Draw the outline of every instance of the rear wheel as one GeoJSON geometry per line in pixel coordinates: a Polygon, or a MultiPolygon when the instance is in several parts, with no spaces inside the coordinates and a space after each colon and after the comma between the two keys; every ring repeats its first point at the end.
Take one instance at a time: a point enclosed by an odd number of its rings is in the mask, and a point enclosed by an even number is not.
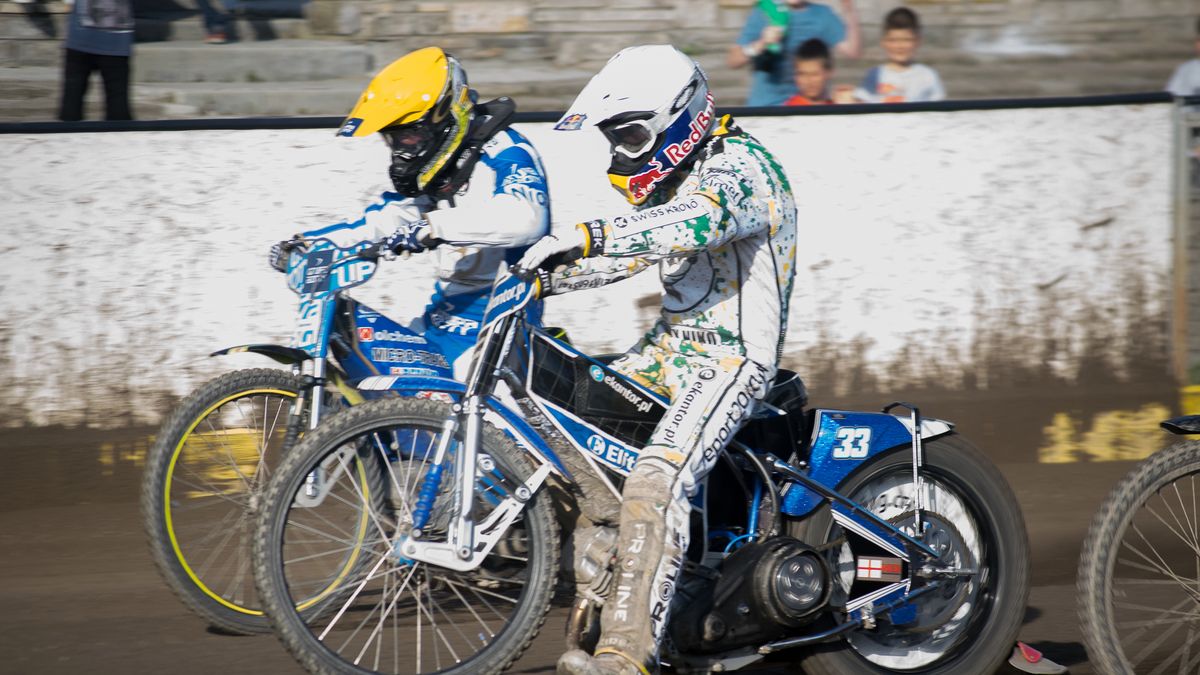
{"type": "MultiPolygon", "coordinates": [[[[1008,658],[1024,615],[1029,585],[1029,549],[1021,511],[1013,493],[998,470],[974,446],[954,434],[925,443],[922,473],[924,484],[922,520],[927,523],[926,540],[953,568],[978,570],[976,574],[944,580],[942,587],[912,600],[917,609],[914,622],[895,627],[880,615],[876,628],[851,631],[844,642],[823,646],[805,657],[804,672],[816,675],[916,672],[942,675],[991,674],[1008,658]]],[[[911,454],[906,448],[881,457],[859,470],[838,490],[901,528],[913,531],[913,496],[911,454]]],[[[851,541],[833,520],[827,507],[813,516],[791,526],[795,536],[824,550],[835,576],[832,603],[844,605],[850,595],[864,592],[855,586],[857,559],[851,541]]]]}
{"type": "MultiPolygon", "coordinates": [[[[279,468],[265,495],[254,543],[255,577],[265,608],[286,648],[313,673],[498,673],[515,661],[538,633],[548,611],[557,569],[559,545],[557,526],[545,489],[538,491],[478,568],[463,573],[401,556],[398,545],[419,528],[421,540],[444,541],[454,514],[455,461],[449,456],[439,482],[432,464],[451,406],[431,400],[392,399],[369,402],[338,415],[305,437],[279,468]],[[368,481],[370,492],[358,487],[351,459],[376,477],[368,481]]],[[[508,437],[488,424],[484,430],[473,511],[477,523],[517,489],[533,469],[508,437]]]]}
{"type": "Polygon", "coordinates": [[[290,411],[301,387],[299,377],[275,369],[250,369],[225,374],[206,383],[182,401],[163,424],[148,455],[141,495],[143,520],[153,558],[163,578],[185,605],[212,625],[234,633],[261,633],[270,630],[253,586],[249,546],[257,500],[271,472],[285,451],[284,443],[290,411]]]}

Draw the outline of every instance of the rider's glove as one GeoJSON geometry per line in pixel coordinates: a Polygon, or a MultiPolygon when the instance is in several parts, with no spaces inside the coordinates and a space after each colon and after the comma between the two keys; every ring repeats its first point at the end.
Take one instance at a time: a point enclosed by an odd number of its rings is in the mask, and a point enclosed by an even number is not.
{"type": "Polygon", "coordinates": [[[590,224],[584,223],[556,234],[547,235],[532,245],[516,265],[518,273],[529,273],[539,269],[552,257],[559,256],[555,263],[562,264],[596,254],[593,245],[593,234],[590,224]]]}
{"type": "Polygon", "coordinates": [[[282,272],[287,272],[289,258],[291,251],[295,249],[303,246],[303,242],[299,240],[299,234],[292,239],[280,241],[272,246],[269,253],[268,261],[270,266],[277,271],[282,272]]]}
{"type": "Polygon", "coordinates": [[[395,232],[384,240],[385,247],[394,253],[413,253],[425,251],[431,247],[432,241],[428,220],[421,219],[414,221],[400,223],[395,232]]]}

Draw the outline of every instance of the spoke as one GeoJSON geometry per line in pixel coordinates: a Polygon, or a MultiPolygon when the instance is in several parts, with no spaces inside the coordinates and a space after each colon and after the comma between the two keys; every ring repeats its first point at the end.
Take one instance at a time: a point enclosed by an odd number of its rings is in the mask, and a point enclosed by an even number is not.
{"type": "MultiPolygon", "coordinates": [[[[1180,511],[1183,518],[1183,522],[1179,523],[1181,528],[1187,535],[1191,535],[1191,539],[1186,539],[1194,550],[1200,550],[1200,543],[1197,542],[1195,535],[1195,529],[1193,526],[1193,522],[1188,513],[1178,486],[1178,481],[1172,483],[1172,487],[1180,507],[1180,511]]],[[[1173,509],[1171,509],[1172,515],[1174,515],[1173,509]]]]}
{"type": "MultiPolygon", "coordinates": [[[[1177,529],[1160,516],[1155,510],[1148,505],[1144,507],[1148,511],[1157,519],[1173,534],[1177,537],[1195,553],[1200,556],[1200,549],[1186,537],[1184,533],[1180,531],[1183,527],[1178,518],[1174,513],[1169,504],[1162,500],[1165,507],[1171,515],[1180,529],[1177,529]]],[[[1139,529],[1138,534],[1142,534],[1139,529]]],[[[1150,548],[1154,548],[1152,544],[1150,548]]],[[[1133,527],[1137,530],[1136,526],[1133,527]]]]}
{"type": "MultiPolygon", "coordinates": [[[[387,557],[381,557],[370,570],[354,591],[331,620],[322,633],[318,636],[318,640],[323,641],[333,626],[342,616],[346,611],[350,605],[354,603],[365,586],[374,576],[379,567],[387,560],[387,557]]],[[[413,575],[410,571],[409,578],[413,575]]]]}
{"type": "Polygon", "coordinates": [[[519,603],[519,598],[512,598],[486,589],[482,589],[448,577],[436,577],[448,584],[455,585],[459,585],[467,588],[475,592],[484,594],[515,604],[519,603]]]}
{"type": "Polygon", "coordinates": [[[209,553],[203,562],[195,568],[198,573],[207,571],[218,558],[221,553],[225,550],[231,538],[239,533],[244,527],[245,522],[248,518],[248,513],[242,511],[235,526],[228,528],[219,542],[209,553]]]}
{"type": "MultiPolygon", "coordinates": [[[[337,459],[343,470],[344,474],[353,477],[350,483],[359,498],[363,508],[375,526],[380,536],[384,541],[388,541],[389,537],[379,518],[359,484],[358,478],[357,474],[352,473],[350,469],[347,465],[345,456],[339,455],[337,459]]],[[[364,462],[356,458],[355,465],[367,470],[364,462]]],[[[387,460],[386,455],[382,459],[386,464],[387,460]]]]}
{"type": "Polygon", "coordinates": [[[1137,549],[1131,544],[1126,541],[1121,544],[1142,558],[1157,571],[1164,575],[1176,581],[1195,598],[1197,597],[1197,591],[1192,588],[1169,567],[1158,552],[1135,524],[1132,528],[1146,543],[1151,549],[1157,558],[1157,562],[1144,553],[1137,549]]]}
{"type": "Polygon", "coordinates": [[[1158,633],[1157,637],[1144,646],[1141,652],[1130,658],[1130,664],[1134,666],[1138,664],[1150,654],[1171,635],[1183,625],[1182,623],[1174,623],[1164,630],[1158,633]]]}
{"type": "MultiPolygon", "coordinates": [[[[368,636],[365,641],[362,649],[354,660],[354,664],[358,665],[366,652],[378,634],[382,632],[383,626],[388,616],[394,609],[404,588],[399,588],[395,593],[387,607],[379,613],[379,620],[376,626],[368,636]]],[[[379,606],[388,602],[387,583],[388,577],[385,577],[383,594],[379,606]]],[[[378,661],[379,655],[378,651],[379,643],[376,643],[377,648],[375,664],[375,669],[378,669],[378,661]]]]}
{"type": "MultiPolygon", "coordinates": [[[[237,505],[239,509],[246,508],[248,500],[246,498],[238,499],[228,496],[228,490],[224,490],[201,478],[204,483],[204,485],[193,483],[179,476],[178,472],[175,473],[174,481],[182,484],[186,487],[202,492],[208,497],[214,497],[227,502],[237,505]]],[[[196,473],[189,468],[189,473],[193,474],[196,473]]],[[[197,504],[196,507],[208,506],[197,504]]],[[[248,494],[244,492],[236,494],[248,494]]],[[[181,500],[180,505],[184,504],[181,500]]]]}
{"type": "MultiPolygon", "coordinates": [[[[1186,598],[1169,609],[1155,608],[1128,603],[1121,603],[1121,606],[1131,609],[1135,609],[1153,612],[1157,612],[1160,617],[1170,613],[1181,614],[1186,618],[1191,616],[1191,612],[1180,612],[1179,610],[1193,601],[1189,598],[1186,598]]],[[[1142,626],[1137,630],[1122,640],[1122,642],[1136,643],[1146,631],[1158,624],[1146,625],[1146,622],[1140,622],[1136,625],[1142,626]]],[[[1177,618],[1171,620],[1172,624],[1181,620],[1177,618]]]]}
{"type": "Polygon", "coordinates": [[[495,634],[484,620],[479,615],[472,606],[453,585],[447,585],[456,596],[469,613],[471,613],[487,634],[489,639],[495,638],[495,634]]]}

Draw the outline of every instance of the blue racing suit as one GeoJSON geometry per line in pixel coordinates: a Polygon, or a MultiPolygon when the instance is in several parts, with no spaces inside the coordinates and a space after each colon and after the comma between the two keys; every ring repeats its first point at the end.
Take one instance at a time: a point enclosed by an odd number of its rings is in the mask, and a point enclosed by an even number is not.
{"type": "MultiPolygon", "coordinates": [[[[435,202],[428,197],[406,198],[395,192],[386,192],[355,221],[338,223],[302,234],[306,237],[325,237],[342,246],[369,239],[380,240],[392,234],[401,223],[428,219],[431,237],[444,242],[433,252],[437,257],[437,276],[430,301],[422,315],[408,327],[438,343],[454,366],[456,376],[463,377],[499,265],[515,263],[529,246],[550,232],[550,210],[546,175],[539,154],[522,133],[505,127],[483,144],[480,158],[471,175],[471,181],[491,184],[490,196],[481,199],[482,190],[468,195],[464,189],[453,201],[435,202]]],[[[530,320],[540,322],[540,305],[530,312],[530,320]]]]}

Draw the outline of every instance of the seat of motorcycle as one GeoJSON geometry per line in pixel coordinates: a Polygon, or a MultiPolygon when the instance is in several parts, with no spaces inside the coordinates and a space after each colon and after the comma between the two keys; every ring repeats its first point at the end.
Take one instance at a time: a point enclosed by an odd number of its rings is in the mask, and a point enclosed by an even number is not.
{"type": "Polygon", "coordinates": [[[796,372],[786,369],[778,368],[770,389],[762,401],[766,403],[789,413],[797,413],[803,410],[809,401],[806,387],[801,377],[796,372]]]}

